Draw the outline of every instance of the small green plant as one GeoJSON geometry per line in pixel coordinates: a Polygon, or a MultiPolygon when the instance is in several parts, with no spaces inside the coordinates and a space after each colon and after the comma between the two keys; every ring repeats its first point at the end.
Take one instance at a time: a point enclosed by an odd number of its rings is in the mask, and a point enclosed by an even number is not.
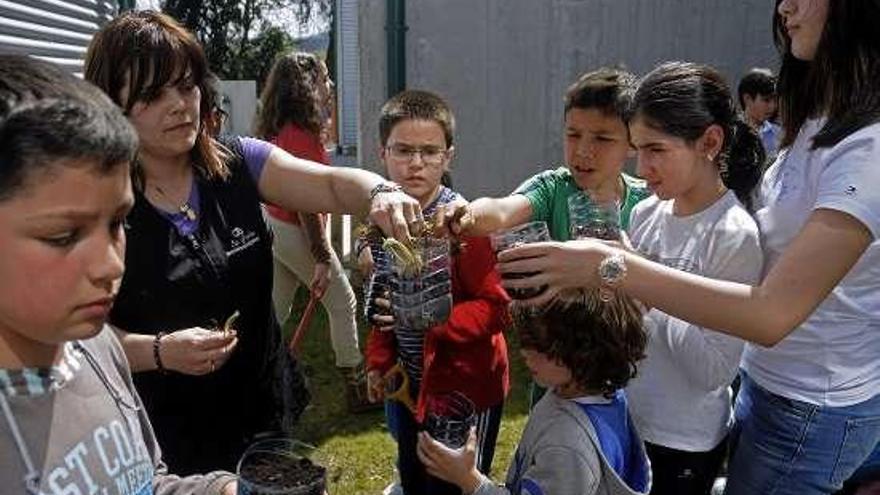
{"type": "Polygon", "coordinates": [[[222,330],[224,334],[228,334],[234,328],[233,326],[235,322],[240,316],[240,311],[236,310],[234,313],[227,318],[221,330],[222,330]]]}
{"type": "Polygon", "coordinates": [[[382,242],[382,247],[393,255],[396,261],[396,265],[401,275],[405,277],[412,277],[418,274],[422,269],[424,265],[424,261],[418,250],[414,249],[410,246],[393,238],[387,238],[382,242]]]}

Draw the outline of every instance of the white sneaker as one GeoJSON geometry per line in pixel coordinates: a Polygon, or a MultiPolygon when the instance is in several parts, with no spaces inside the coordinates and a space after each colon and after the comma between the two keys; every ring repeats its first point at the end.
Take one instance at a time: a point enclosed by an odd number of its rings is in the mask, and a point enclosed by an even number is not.
{"type": "Polygon", "coordinates": [[[719,477],[715,479],[715,480],[711,490],[711,495],[723,495],[724,491],[725,491],[727,478],[725,477],[719,477]]]}
{"type": "Polygon", "coordinates": [[[403,490],[401,484],[397,481],[395,481],[390,484],[383,490],[382,495],[403,495],[403,490]]]}

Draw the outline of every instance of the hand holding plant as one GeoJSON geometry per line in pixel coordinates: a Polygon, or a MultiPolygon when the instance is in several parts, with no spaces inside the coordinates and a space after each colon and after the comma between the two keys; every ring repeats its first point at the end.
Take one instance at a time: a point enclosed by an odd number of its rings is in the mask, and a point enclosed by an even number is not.
{"type": "Polygon", "coordinates": [[[200,327],[194,327],[176,331],[168,334],[161,339],[160,349],[162,361],[166,369],[189,375],[204,375],[217,370],[225,364],[234,350],[238,342],[236,330],[232,329],[225,331],[217,331],[200,327]]]}
{"type": "Polygon", "coordinates": [[[474,218],[469,209],[469,202],[461,197],[446,204],[438,206],[433,221],[434,225],[435,235],[450,234],[454,236],[459,236],[467,233],[474,223],[474,218]]]}

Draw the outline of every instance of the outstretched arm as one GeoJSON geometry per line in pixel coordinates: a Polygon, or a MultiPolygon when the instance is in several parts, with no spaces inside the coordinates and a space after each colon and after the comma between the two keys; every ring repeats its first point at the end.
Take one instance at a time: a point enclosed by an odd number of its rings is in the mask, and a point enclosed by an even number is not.
{"type": "Polygon", "coordinates": [[[697,325],[731,334],[748,341],[767,346],[775,345],[807,318],[846,275],[873,241],[873,236],[862,222],[838,210],[818,209],[813,212],[800,232],[789,245],[760,285],[754,286],[706,278],[669,268],[608,244],[590,240],[573,241],[565,243],[536,243],[508,250],[499,255],[499,272],[536,273],[523,279],[504,279],[504,285],[515,288],[549,285],[548,291],[527,302],[543,304],[565,288],[596,287],[600,282],[597,269],[600,262],[612,253],[624,256],[628,273],[620,288],[632,296],[671,315],[697,325]]]}
{"type": "Polygon", "coordinates": [[[499,198],[481,198],[469,203],[463,199],[438,208],[435,219],[438,228],[448,228],[454,235],[485,236],[527,222],[532,218],[532,207],[526,196],[515,194],[510,196],[499,198]]]}
{"type": "Polygon", "coordinates": [[[294,157],[280,148],[274,148],[267,159],[259,179],[258,187],[263,200],[289,210],[317,213],[322,212],[364,214],[369,213],[370,219],[388,235],[404,241],[409,235],[409,225],[421,221],[421,209],[417,201],[401,191],[380,192],[377,186],[386,182],[381,176],[365,170],[352,168],[330,167],[294,157]]]}

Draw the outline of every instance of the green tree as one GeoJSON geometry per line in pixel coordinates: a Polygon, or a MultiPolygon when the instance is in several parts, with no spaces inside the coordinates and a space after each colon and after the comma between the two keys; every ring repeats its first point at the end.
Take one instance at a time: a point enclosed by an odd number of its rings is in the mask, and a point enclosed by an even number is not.
{"type": "Polygon", "coordinates": [[[295,47],[295,41],[283,27],[298,23],[303,26],[313,19],[322,19],[332,23],[332,0],[164,0],[162,10],[177,19],[197,35],[204,47],[211,69],[222,79],[255,79],[261,84],[277,55],[295,47]]]}

